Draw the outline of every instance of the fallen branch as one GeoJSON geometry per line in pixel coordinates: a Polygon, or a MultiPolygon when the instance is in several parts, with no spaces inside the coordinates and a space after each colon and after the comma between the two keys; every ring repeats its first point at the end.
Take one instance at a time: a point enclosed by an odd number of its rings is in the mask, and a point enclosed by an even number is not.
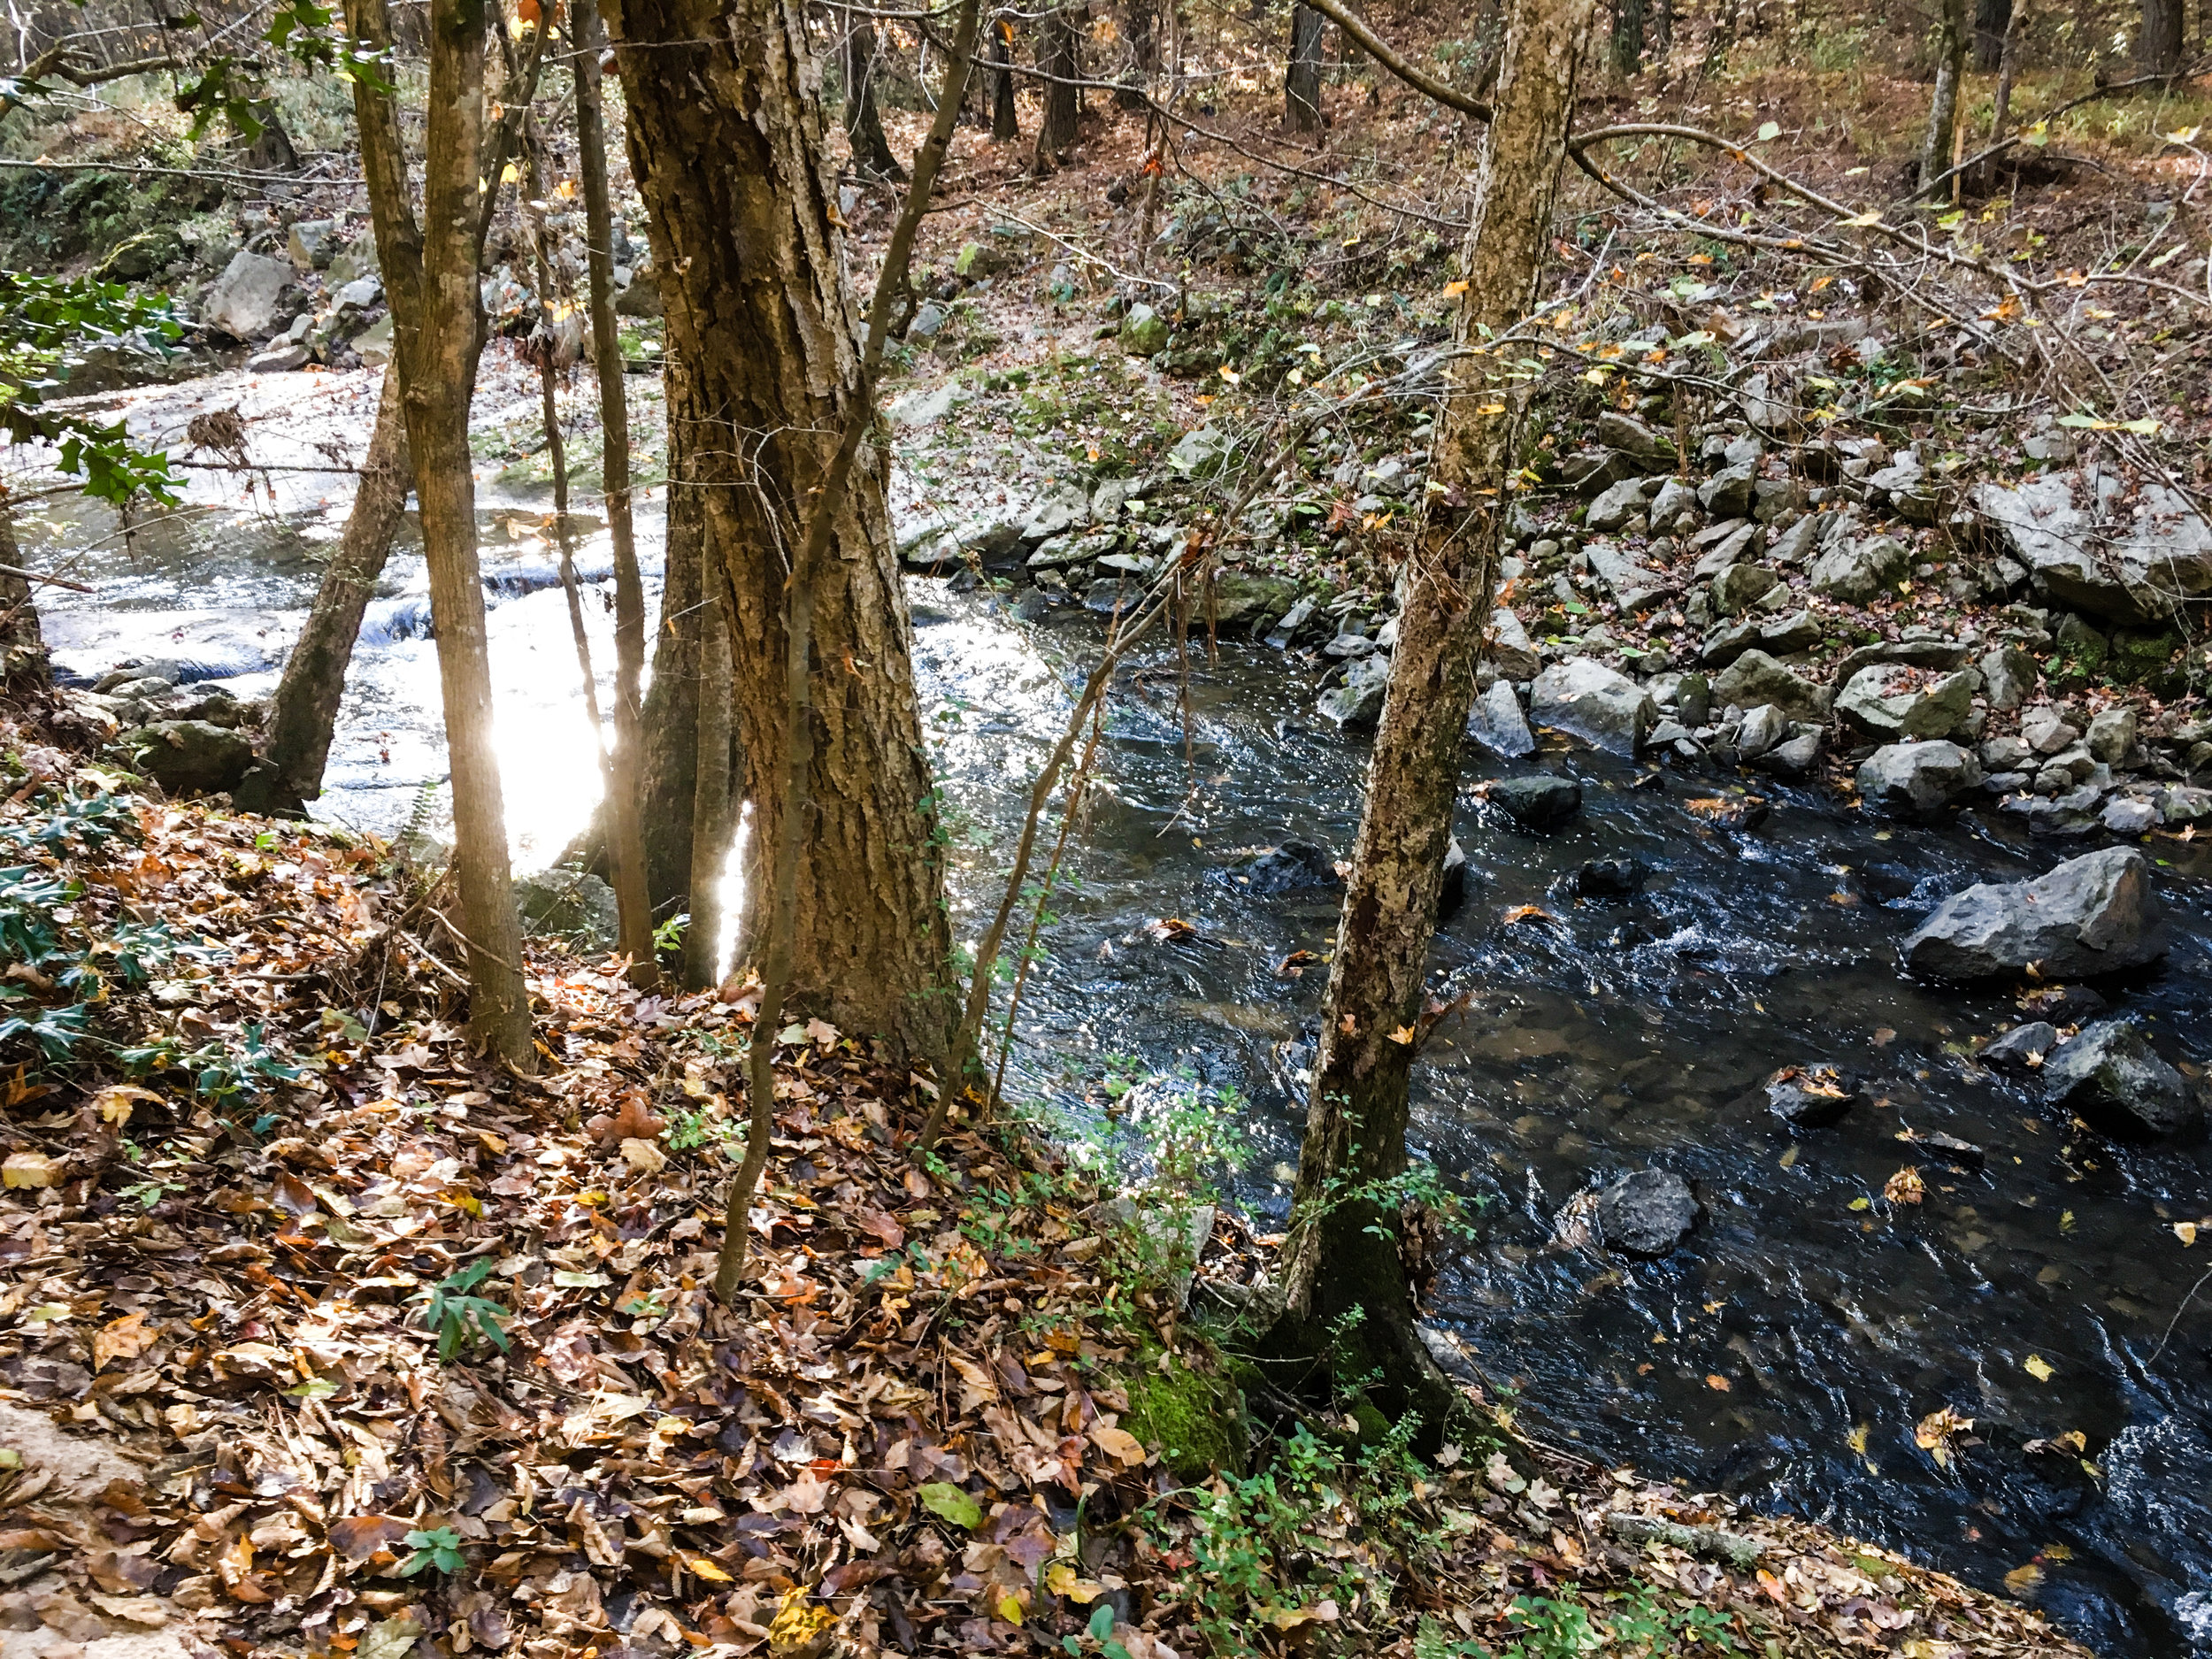
{"type": "Polygon", "coordinates": [[[1757,1540],[1708,1525],[1689,1525],[1658,1517],[1613,1511],[1606,1516],[1606,1525],[1614,1534],[1632,1542],[1658,1542],[1697,1555],[1718,1558],[1740,1572],[1752,1570],[1763,1555],[1765,1547],[1757,1540]]]}

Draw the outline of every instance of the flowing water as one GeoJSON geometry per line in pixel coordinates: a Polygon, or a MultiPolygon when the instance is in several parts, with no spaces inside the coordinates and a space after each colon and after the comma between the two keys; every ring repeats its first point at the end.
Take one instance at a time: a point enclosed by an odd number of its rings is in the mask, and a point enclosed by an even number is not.
{"type": "MultiPolygon", "coordinates": [[[[1939,897],[1970,881],[2037,874],[2064,854],[1976,816],[1940,830],[1883,825],[1806,792],[1772,791],[1773,816],[1747,833],[1713,827],[1684,806],[1722,785],[1555,748],[1522,764],[1578,778],[1586,810],[1563,832],[1532,837],[1465,796],[1457,829],[1471,862],[1469,898],[1438,936],[1432,964],[1472,1005],[1426,1048],[1416,1074],[1415,1146],[1470,1202],[1475,1233],[1448,1255],[1431,1306],[1496,1383],[1525,1390],[1525,1418],[1555,1441],[1830,1522],[1990,1586],[2032,1563],[2039,1603],[2101,1653],[2177,1655],[2212,1638],[2212,1296],[2166,1327],[2212,1255],[2212,1231],[2185,1248],[2171,1224],[2212,1217],[2212,1157],[2202,1141],[2127,1148],[2073,1133],[2024,1087],[1973,1065],[1968,1041],[2020,1015],[2004,996],[1916,986],[1896,972],[1895,944],[1939,897]],[[1552,1216],[1593,1179],[1652,1164],[1686,1175],[1704,1205],[1699,1229],[1670,1257],[1640,1263],[1554,1245],[1552,1216]],[[1793,1133],[1743,1097],[1778,1065],[1835,1060],[1866,1079],[1860,1104],[1836,1127],[1793,1133]],[[1586,859],[1635,856],[1654,872],[1639,898],[1579,902],[1559,885],[1586,859]],[[1945,1405],[1975,1423],[1944,1467],[1915,1442],[1914,1425],[1945,1405]],[[1940,1132],[1984,1149],[1981,1168],[1952,1167],[1905,1139],[1940,1132]],[[1891,1205],[1883,1185],[1908,1164],[1923,1171],[1924,1202],[1891,1205]]],[[[1314,716],[1312,673],[1254,645],[1193,655],[1187,693],[1167,646],[1121,676],[1094,799],[1019,1018],[1015,1066],[1028,1088],[1084,1110],[1116,1056],[1240,1095],[1255,1150],[1234,1190],[1261,1225],[1284,1215],[1325,970],[1279,973],[1292,951],[1325,952],[1335,924],[1329,894],[1257,899],[1235,877],[1241,855],[1294,838],[1348,853],[1365,751],[1314,716]],[[1193,931],[1156,940],[1144,924],[1173,916],[1193,931]]],[[[28,560],[91,580],[96,598],[45,590],[48,632],[62,666],[93,675],[129,657],[173,658],[250,696],[269,689],[343,504],[280,491],[273,509],[156,519],[124,545],[105,510],[49,508],[21,525],[28,560]]],[[[971,826],[956,884],[972,917],[1098,639],[1096,618],[1066,611],[1025,622],[987,595],[916,581],[917,664],[950,802],[971,826]]],[[[488,500],[484,513],[500,744],[518,863],[544,863],[582,823],[598,790],[565,611],[535,529],[542,503],[488,500]]],[[[434,646],[422,636],[422,563],[412,543],[395,557],[350,678],[323,811],[361,827],[391,830],[442,770],[434,646]]],[[[2163,965],[2104,993],[2148,1022],[2172,1058],[2212,1064],[2212,861],[2195,843],[2155,842],[2177,943],[2163,965]]],[[[604,581],[587,591],[597,663],[611,662],[604,581]]]]}

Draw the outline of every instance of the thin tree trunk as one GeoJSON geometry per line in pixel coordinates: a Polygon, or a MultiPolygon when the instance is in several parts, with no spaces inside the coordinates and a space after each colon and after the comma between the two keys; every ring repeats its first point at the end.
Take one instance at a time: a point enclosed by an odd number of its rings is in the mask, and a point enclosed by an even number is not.
{"type": "Polygon", "coordinates": [[[856,169],[863,177],[903,180],[907,175],[891,149],[882,126],[874,91],[878,57],[877,37],[871,19],[856,14],[848,18],[841,55],[844,87],[843,122],[856,169]]]}
{"type": "MultiPolygon", "coordinates": [[[[395,353],[426,546],[450,766],[460,920],[469,968],[472,1033],[492,1054],[518,1072],[536,1071],[493,723],[488,649],[478,559],[469,411],[483,334],[477,272],[482,188],[479,163],[486,145],[485,91],[487,11],[482,0],[433,0],[422,214],[419,222],[411,198],[396,106],[361,77],[352,84],[379,252],[395,320],[395,353]]],[[[355,39],[380,50],[390,42],[384,0],[351,0],[349,20],[355,39]]]]}
{"type": "Polygon", "coordinates": [[[2008,34],[2014,0],[1976,0],[1974,13],[1973,67],[1977,73],[1986,73],[1999,70],[2008,34]]]}
{"type": "Polygon", "coordinates": [[[2010,0],[2000,61],[2000,74],[1993,99],[1990,136],[1992,143],[2003,136],[2009,119],[2009,108],[2016,76],[2020,30],[2027,0],[2010,0]]]}
{"type": "Polygon", "coordinates": [[[402,523],[412,483],[398,373],[388,370],[381,387],[373,431],[345,527],[271,702],[265,752],[234,795],[241,810],[295,817],[319,794],[352,655],[367,606],[402,523]]]}
{"type": "Polygon", "coordinates": [[[1930,118],[1920,161],[1919,183],[1924,189],[1953,165],[1955,127],[1968,40],[1967,0],[1940,0],[1936,77],[1930,118]]]}
{"type": "Polygon", "coordinates": [[[1611,44],[1613,65],[1616,73],[1623,76],[1632,76],[1640,71],[1645,49],[1646,15],[1645,0],[1614,0],[1611,44]]]}
{"type": "Polygon", "coordinates": [[[658,979],[653,941],[652,907],[646,872],[641,799],[645,604],[633,517],[626,383],[613,296],[612,219],[600,61],[605,35],[595,0],[584,0],[572,8],[578,48],[576,74],[579,165],[584,204],[593,353],[603,428],[602,483],[609,526],[616,602],[615,741],[609,787],[611,854],[623,950],[632,957],[631,981],[649,989],[658,979]]]}
{"type": "Polygon", "coordinates": [[[1130,54],[1130,65],[1115,96],[1116,106],[1126,110],[1147,109],[1146,88],[1158,66],[1157,7],[1161,0],[1124,0],[1124,31],[1130,54]]]}
{"type": "Polygon", "coordinates": [[[1325,20],[1322,14],[1302,3],[1293,7],[1285,84],[1286,118],[1293,130],[1306,132],[1317,130],[1321,125],[1322,48],[1325,20]]]}
{"type": "Polygon", "coordinates": [[[1675,0],[1658,0],[1653,13],[1649,48],[1650,61],[1663,73],[1665,62],[1671,51],[1675,19],[1675,0]]]}
{"type": "Polygon", "coordinates": [[[1079,36],[1065,4],[1056,4],[1046,11],[1041,19],[1038,38],[1038,67],[1048,79],[1042,82],[1042,111],[1034,157],[1040,171],[1056,166],[1063,154],[1074,144],[1078,135],[1079,89],[1073,83],[1079,74],[1079,36]]]}
{"type": "Polygon", "coordinates": [[[995,141],[1008,141],[1019,137],[1014,77],[1011,71],[1011,45],[1013,25],[1010,18],[995,18],[990,25],[991,43],[990,55],[994,68],[991,78],[991,133],[995,141]]]}
{"type": "Polygon", "coordinates": [[[2146,72],[2155,73],[2170,73],[2180,68],[2185,40],[2185,0],[2143,0],[2141,10],[2141,29],[2138,44],[2138,56],[2146,72]]]}
{"type": "Polygon", "coordinates": [[[1449,1396],[1420,1341],[1399,1248],[1399,1206],[1390,1185],[1405,1171],[1409,1073],[1425,1016],[1425,958],[1434,925],[1466,722],[1495,574],[1525,392],[1505,359],[1484,353],[1481,342],[1525,317],[1543,262],[1578,68],[1592,35],[1594,0],[1522,0],[1509,26],[1463,258],[1465,288],[1455,333],[1461,351],[1434,443],[1429,513],[1399,630],[1328,986],[1285,1267],[1286,1309],[1273,1344],[1285,1355],[1333,1356],[1336,1378],[1350,1386],[1379,1371],[1369,1398],[1394,1419],[1416,1412],[1432,1434],[1449,1396]]]}
{"type": "MultiPolygon", "coordinates": [[[[610,12],[630,116],[634,173],[656,225],[656,259],[668,289],[668,352],[685,365],[672,387],[671,426],[685,428],[691,488],[703,511],[707,564],[733,595],[734,715],[745,769],[743,793],[763,833],[784,821],[788,714],[787,587],[810,507],[825,486],[863,384],[854,304],[836,229],[803,12],[796,1],[618,0],[610,12]]],[[[849,488],[836,492],[828,556],[812,584],[812,752],[804,787],[810,823],[797,851],[792,1000],[841,1026],[926,1056],[942,1052],[955,1021],[935,804],[913,684],[910,620],[885,500],[887,457],[872,442],[859,449],[849,488]]],[[[743,936],[758,941],[767,895],[749,883],[743,936]]]]}
{"type": "Polygon", "coordinates": [[[50,666],[32,582],[12,572],[23,567],[13,527],[12,512],[4,496],[0,496],[0,565],[7,568],[0,571],[0,683],[11,687],[42,687],[50,683],[50,666]]]}
{"type": "Polygon", "coordinates": [[[731,791],[731,643],[725,601],[711,595],[702,605],[700,652],[701,693],[697,705],[695,794],[693,810],[689,921],[685,938],[684,978],[690,988],[704,988],[716,983],[721,942],[726,926],[721,887],[735,827],[731,791]]]}

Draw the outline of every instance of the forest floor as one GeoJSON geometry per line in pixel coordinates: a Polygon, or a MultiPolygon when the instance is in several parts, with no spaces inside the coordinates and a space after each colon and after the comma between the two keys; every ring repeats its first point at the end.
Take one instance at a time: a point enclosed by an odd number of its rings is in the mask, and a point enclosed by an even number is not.
{"type": "MultiPolygon", "coordinates": [[[[1412,1462],[1401,1435],[1362,1442],[1326,1405],[1264,1428],[1238,1399],[1235,1329],[1186,1308],[1190,1194],[1138,1188],[1133,1205],[1018,1124],[964,1124],[918,1162],[911,1139],[933,1084],[818,1021],[777,1032],[777,1138],[750,1223],[749,1278],[729,1307],[710,1296],[723,1178],[735,1166],[754,992],[639,995],[613,964],[533,942],[528,967],[543,1068],[528,1079],[486,1069],[453,1022],[457,974],[441,955],[442,881],[379,841],[132,796],[126,779],[67,754],[20,708],[5,729],[5,927],[23,946],[16,1008],[47,1062],[8,1082],[0,1248],[0,1649],[14,1659],[455,1655],[942,1653],[1517,1655],[1568,1659],[1603,1641],[1630,1652],[1803,1655],[1885,1649],[1918,1659],[2078,1652],[2029,1610],[1834,1533],[1531,1444],[1474,1383],[1439,1468],[1412,1462]]],[[[1253,1278],[1268,1248],[1224,1217],[1206,1243],[1202,1279],[1253,1278]]]]}

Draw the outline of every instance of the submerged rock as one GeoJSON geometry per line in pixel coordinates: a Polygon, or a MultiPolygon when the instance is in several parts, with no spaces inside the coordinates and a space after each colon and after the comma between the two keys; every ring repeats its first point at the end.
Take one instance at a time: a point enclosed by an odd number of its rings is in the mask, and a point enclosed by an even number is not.
{"type": "Polygon", "coordinates": [[[1497,781],[1490,788],[1488,799],[1516,822],[1527,828],[1541,832],[1557,828],[1573,818],[1581,807],[1581,791],[1578,782],[1546,774],[1508,779],[1497,781]]]}
{"type": "Polygon", "coordinates": [[[2108,1020],[2086,1027],[2051,1055],[2040,1068],[2049,1103],[2070,1110],[2100,1127],[2126,1135],[2172,1135],[2193,1126],[2201,1115],[2201,1106],[2186,1079],[2154,1051],[2140,1029],[2129,1020],[2108,1020]]]}
{"type": "Polygon", "coordinates": [[[1578,895],[1587,898],[1626,898],[1640,891],[1650,874],[1648,866],[1633,857],[1586,861],[1578,868],[1574,878],[1574,887],[1578,895]]]}
{"type": "Polygon", "coordinates": [[[2059,1036],[2055,1026],[2046,1020],[2032,1020],[2020,1023],[1993,1040],[1982,1049],[1978,1058],[1985,1064],[2016,1071],[2031,1071],[2039,1064],[2056,1044],[2059,1036]]]}
{"type": "Polygon", "coordinates": [[[1947,898],[1901,948],[1906,967],[1914,974],[1964,981],[2024,972],[2032,964],[2045,978],[2105,973],[2137,967],[2158,958],[2168,949],[2161,904],[2152,885],[2150,865],[2139,850],[2114,847],[2068,861],[2035,880],[2005,884],[1977,884],[1947,898]]]}
{"type": "Polygon", "coordinates": [[[1313,842],[1293,840],[1263,852],[1227,872],[1252,895],[1267,896],[1341,887],[1342,882],[1331,853],[1313,842]]]}
{"type": "Polygon", "coordinates": [[[1822,1127],[1840,1120],[1858,1097],[1857,1084],[1835,1065],[1824,1064],[1809,1066],[1790,1066],[1778,1072],[1764,1085],[1768,1109],[1774,1116],[1796,1127],[1822,1127]]]}
{"type": "Polygon", "coordinates": [[[1648,1169],[1632,1173],[1600,1191],[1595,1199],[1594,1217],[1600,1236],[1608,1248],[1647,1258],[1663,1256],[1679,1245],[1694,1225],[1701,1208],[1686,1179],[1669,1171],[1648,1169]]]}

